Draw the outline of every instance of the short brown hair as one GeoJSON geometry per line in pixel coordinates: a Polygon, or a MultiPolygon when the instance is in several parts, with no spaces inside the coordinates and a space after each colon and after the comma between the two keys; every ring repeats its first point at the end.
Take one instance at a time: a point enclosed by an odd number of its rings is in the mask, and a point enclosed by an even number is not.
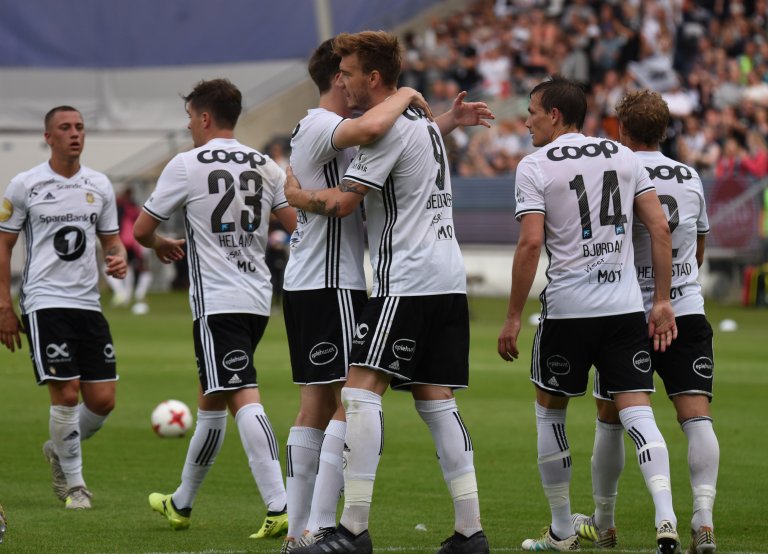
{"type": "Polygon", "coordinates": [[[48,129],[50,122],[56,113],[61,112],[74,112],[81,113],[77,109],[71,106],[67,105],[62,105],[53,108],[47,112],[44,118],[44,125],[46,130],[48,129]]]}
{"type": "Polygon", "coordinates": [[[383,31],[364,31],[355,34],[341,33],[334,40],[334,52],[342,57],[357,53],[363,72],[370,73],[375,70],[380,73],[384,86],[396,86],[402,66],[402,51],[397,35],[383,31]]]}
{"type": "Polygon", "coordinates": [[[646,90],[628,92],[620,99],[615,108],[619,120],[622,125],[622,129],[631,139],[644,145],[657,146],[665,139],[670,117],[668,106],[666,102],[659,93],[645,89],[646,90]]]}
{"type": "Polygon", "coordinates": [[[234,129],[242,110],[242,95],[238,88],[227,79],[201,80],[188,95],[182,97],[186,104],[199,112],[206,111],[210,113],[218,126],[224,129],[234,129]]]}
{"type": "Polygon", "coordinates": [[[583,127],[587,109],[587,99],[583,87],[578,83],[568,79],[558,74],[554,74],[549,79],[538,84],[531,91],[529,97],[540,94],[540,102],[545,111],[549,112],[554,108],[558,109],[562,116],[562,120],[565,125],[574,126],[580,131],[583,127]]]}
{"type": "Polygon", "coordinates": [[[340,56],[334,50],[334,39],[328,39],[318,46],[311,57],[308,66],[308,71],[313,81],[322,95],[330,89],[334,77],[339,71],[340,56]]]}

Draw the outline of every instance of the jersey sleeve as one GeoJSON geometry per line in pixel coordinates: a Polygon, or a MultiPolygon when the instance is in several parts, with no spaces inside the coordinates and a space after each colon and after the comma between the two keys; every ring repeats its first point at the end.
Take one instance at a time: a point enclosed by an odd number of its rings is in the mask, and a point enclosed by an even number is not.
{"type": "Polygon", "coordinates": [[[0,201],[0,230],[6,232],[15,233],[19,233],[22,229],[27,216],[26,193],[23,180],[15,177],[8,186],[3,197],[0,201]]]}
{"type": "Polygon", "coordinates": [[[644,166],[640,158],[633,154],[630,155],[634,163],[633,169],[636,185],[634,197],[636,198],[646,193],[656,190],[651,180],[647,170],[644,166]]]}
{"type": "Polygon", "coordinates": [[[108,235],[119,234],[119,224],[114,189],[111,182],[104,176],[104,203],[98,220],[96,232],[99,234],[108,235]]]}
{"type": "Polygon", "coordinates": [[[167,221],[173,213],[177,209],[187,201],[189,190],[187,175],[187,170],[181,155],[176,155],[165,167],[159,178],[155,189],[143,207],[145,211],[155,218],[161,221],[167,221]]]}
{"type": "Polygon", "coordinates": [[[696,190],[700,205],[697,221],[697,235],[707,235],[710,231],[710,227],[707,214],[705,196],[704,197],[703,185],[697,172],[691,168],[692,173],[696,184],[696,190]]]}
{"type": "Polygon", "coordinates": [[[541,180],[537,175],[538,169],[535,163],[530,160],[523,159],[518,166],[515,177],[515,197],[516,201],[515,216],[519,221],[523,215],[530,213],[546,213],[544,197],[544,193],[541,180]]]}
{"type": "Polygon", "coordinates": [[[397,123],[382,137],[369,145],[361,146],[348,168],[344,178],[377,190],[382,190],[386,181],[404,149],[404,142],[401,138],[397,123]]]}
{"type": "Polygon", "coordinates": [[[267,178],[274,188],[274,194],[271,209],[272,212],[289,206],[285,196],[284,187],[286,179],[286,175],[285,171],[273,162],[270,168],[269,174],[267,178]]]}

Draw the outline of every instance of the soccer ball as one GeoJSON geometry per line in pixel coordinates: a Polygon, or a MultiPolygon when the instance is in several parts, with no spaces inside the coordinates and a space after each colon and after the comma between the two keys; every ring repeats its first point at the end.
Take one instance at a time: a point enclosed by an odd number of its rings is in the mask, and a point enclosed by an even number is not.
{"type": "Polygon", "coordinates": [[[193,418],[190,410],[186,404],[177,400],[166,400],[157,405],[151,415],[151,419],[152,427],[157,435],[163,438],[179,437],[183,437],[192,426],[193,422],[193,418]]]}

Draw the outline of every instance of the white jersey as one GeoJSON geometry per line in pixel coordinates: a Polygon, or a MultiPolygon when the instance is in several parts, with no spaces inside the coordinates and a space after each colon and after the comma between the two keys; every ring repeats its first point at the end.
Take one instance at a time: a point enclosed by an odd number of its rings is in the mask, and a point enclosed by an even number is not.
{"type": "Polygon", "coordinates": [[[549,258],[549,265],[546,272],[548,283],[541,295],[543,316],[556,319],[606,316],[643,311],[642,297],[634,268],[634,254],[631,236],[634,200],[637,196],[655,190],[646,170],[632,151],[614,141],[569,132],[520,161],[516,174],[516,216],[519,220],[526,213],[544,213],[545,248],[549,258]]]}
{"type": "MultiPolygon", "coordinates": [[[[672,237],[672,276],[670,296],[675,315],[704,314],[704,302],[698,277],[698,266],[696,256],[698,236],[710,232],[702,184],[697,172],[689,166],[673,160],[657,152],[636,152],[645,167],[656,189],[661,203],[667,213],[672,237]]],[[[633,237],[637,275],[642,290],[646,313],[650,311],[653,304],[654,278],[652,263],[650,236],[646,228],[639,222],[634,222],[633,237]]]]}
{"type": "Polygon", "coordinates": [[[157,219],[165,222],[179,206],[184,209],[190,284],[190,303],[194,319],[217,313],[251,313],[268,316],[270,312],[272,289],[270,274],[264,259],[271,211],[288,206],[283,191],[285,172],[267,156],[232,139],[217,138],[198,148],[176,155],[163,170],[155,189],[143,209],[157,219]]]}
{"type": "Polygon", "coordinates": [[[437,125],[425,118],[420,110],[409,108],[396,121],[393,127],[376,142],[360,148],[344,178],[374,189],[365,196],[368,237],[374,281],[372,295],[378,297],[466,293],[466,278],[463,260],[456,238],[452,212],[452,188],[445,147],[437,125]]]}
{"type": "MultiPolygon", "coordinates": [[[[365,290],[366,285],[363,267],[364,245],[363,215],[361,207],[345,218],[331,218],[297,209],[297,227],[291,238],[290,257],[284,274],[284,290],[312,290],[330,288],[365,290]]],[[[308,115],[301,120],[295,130],[291,142],[292,150],[290,164],[304,190],[319,190],[337,186],[356,152],[356,148],[340,150],[333,145],[333,134],[344,118],[328,110],[317,108],[308,111],[308,115]]]]}
{"type": "Polygon", "coordinates": [[[105,175],[83,166],[74,176],[68,178],[56,174],[46,162],[16,176],[7,187],[0,211],[0,231],[12,233],[25,232],[27,258],[23,273],[20,301],[21,312],[27,313],[46,308],[73,308],[100,311],[98,283],[99,269],[96,254],[96,235],[116,235],[119,231],[114,191],[111,183],[105,175]]]}

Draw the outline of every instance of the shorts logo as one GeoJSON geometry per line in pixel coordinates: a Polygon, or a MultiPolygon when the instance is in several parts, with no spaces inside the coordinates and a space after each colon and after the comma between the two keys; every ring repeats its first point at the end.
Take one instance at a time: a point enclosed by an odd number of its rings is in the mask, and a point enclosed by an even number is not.
{"type": "Polygon", "coordinates": [[[325,365],[333,361],[338,355],[339,351],[336,345],[328,342],[321,342],[316,345],[310,350],[309,357],[310,362],[314,365],[320,366],[321,365],[325,365]]]}
{"type": "Polygon", "coordinates": [[[643,373],[648,373],[651,369],[651,358],[649,353],[645,351],[640,351],[635,354],[633,358],[633,366],[638,370],[643,373]]]}
{"type": "Polygon", "coordinates": [[[67,361],[70,357],[68,346],[66,342],[58,345],[51,343],[46,346],[46,354],[49,360],[54,360],[61,359],[61,361],[67,361]]]}
{"type": "Polygon", "coordinates": [[[104,347],[103,353],[106,359],[110,360],[114,359],[115,355],[113,344],[109,343],[104,347]]]}
{"type": "Polygon", "coordinates": [[[367,335],[370,327],[364,323],[362,323],[357,325],[355,332],[355,339],[363,340],[367,335]]]}
{"type": "Polygon", "coordinates": [[[233,377],[229,379],[228,384],[232,385],[233,384],[238,384],[242,382],[242,381],[236,373],[233,377]]]}
{"type": "Polygon", "coordinates": [[[245,369],[249,362],[249,357],[243,350],[233,350],[225,355],[222,360],[222,364],[227,370],[235,372],[245,369]]]}
{"type": "Polygon", "coordinates": [[[710,358],[706,357],[700,357],[693,362],[692,367],[694,372],[701,377],[708,379],[713,379],[713,370],[714,366],[713,362],[710,358]]]}
{"type": "Polygon", "coordinates": [[[387,367],[390,369],[391,369],[395,371],[400,371],[400,367],[399,360],[396,360],[387,367]]]}
{"type": "Polygon", "coordinates": [[[396,358],[408,361],[412,360],[416,347],[416,342],[409,339],[399,339],[392,344],[392,351],[396,358]]]}
{"type": "Polygon", "coordinates": [[[550,373],[557,375],[567,375],[571,370],[569,361],[564,357],[560,355],[554,355],[549,357],[546,361],[546,365],[550,373]]]}

